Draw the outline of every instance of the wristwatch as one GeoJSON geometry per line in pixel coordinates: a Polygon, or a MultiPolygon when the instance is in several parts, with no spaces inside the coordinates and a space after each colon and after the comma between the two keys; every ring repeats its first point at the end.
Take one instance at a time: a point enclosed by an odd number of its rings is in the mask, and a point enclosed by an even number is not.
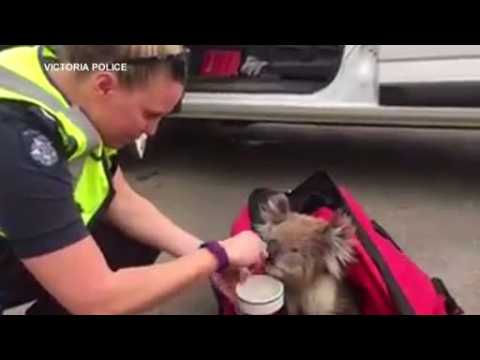
{"type": "Polygon", "coordinates": [[[208,250],[210,253],[214,255],[218,263],[217,272],[222,272],[227,269],[229,268],[230,264],[229,258],[227,253],[223,247],[218,243],[220,242],[208,242],[201,245],[200,248],[208,250]]]}

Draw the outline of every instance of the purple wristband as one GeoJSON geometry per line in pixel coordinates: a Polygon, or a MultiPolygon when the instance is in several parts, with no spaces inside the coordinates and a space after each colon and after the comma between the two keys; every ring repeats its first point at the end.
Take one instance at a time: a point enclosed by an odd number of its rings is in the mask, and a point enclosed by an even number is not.
{"type": "Polygon", "coordinates": [[[223,247],[217,242],[209,242],[204,244],[199,248],[207,250],[214,255],[217,260],[218,263],[217,272],[221,272],[229,268],[230,264],[229,258],[227,253],[223,247]]]}

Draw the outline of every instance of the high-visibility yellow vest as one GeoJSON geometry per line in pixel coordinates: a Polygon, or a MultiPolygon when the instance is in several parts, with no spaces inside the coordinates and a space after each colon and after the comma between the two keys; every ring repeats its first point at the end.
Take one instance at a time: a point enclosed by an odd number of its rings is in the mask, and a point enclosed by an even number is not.
{"type": "MultiPolygon", "coordinates": [[[[74,192],[73,196],[86,226],[90,226],[109,202],[113,194],[113,188],[111,180],[110,171],[112,157],[116,155],[116,151],[103,145],[100,136],[88,118],[79,108],[71,106],[57,88],[50,82],[45,69],[44,62],[49,58],[54,58],[55,54],[49,48],[42,46],[26,46],[0,51],[0,100],[15,100],[36,106],[50,119],[55,122],[60,133],[69,165],[69,169],[74,181],[74,192]]],[[[0,228],[0,234],[8,238],[8,233],[3,232],[0,228]]]]}

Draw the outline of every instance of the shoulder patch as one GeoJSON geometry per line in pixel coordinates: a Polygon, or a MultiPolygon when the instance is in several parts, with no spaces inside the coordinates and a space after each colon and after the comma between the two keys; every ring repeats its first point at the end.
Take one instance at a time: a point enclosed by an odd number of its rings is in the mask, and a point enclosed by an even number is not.
{"type": "Polygon", "coordinates": [[[32,159],[37,163],[45,167],[51,167],[58,163],[59,157],[57,151],[50,140],[44,135],[38,131],[34,130],[25,130],[22,134],[23,139],[27,147],[27,151],[32,159]]]}

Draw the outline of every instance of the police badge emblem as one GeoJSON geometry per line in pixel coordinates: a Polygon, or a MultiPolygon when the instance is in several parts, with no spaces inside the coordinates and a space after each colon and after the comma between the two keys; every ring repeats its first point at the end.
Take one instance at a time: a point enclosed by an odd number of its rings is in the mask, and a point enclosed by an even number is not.
{"type": "Polygon", "coordinates": [[[30,157],[36,162],[46,167],[50,167],[56,164],[59,159],[58,154],[55,148],[50,140],[44,135],[37,131],[33,130],[28,130],[22,133],[24,138],[27,141],[28,149],[30,157]]]}

